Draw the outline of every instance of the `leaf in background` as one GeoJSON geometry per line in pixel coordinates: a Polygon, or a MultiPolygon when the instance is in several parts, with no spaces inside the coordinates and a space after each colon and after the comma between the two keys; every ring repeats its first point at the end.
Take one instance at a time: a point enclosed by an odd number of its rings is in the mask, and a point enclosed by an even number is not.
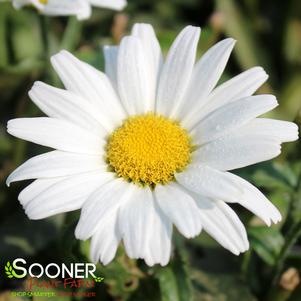
{"type": "Polygon", "coordinates": [[[183,256],[179,251],[179,254],[175,256],[175,258],[173,262],[173,267],[174,273],[176,276],[177,281],[178,279],[178,288],[180,300],[191,301],[192,299],[192,286],[190,277],[189,272],[189,268],[187,264],[184,260],[183,256]]]}
{"type": "Polygon", "coordinates": [[[292,204],[291,213],[292,217],[294,221],[295,222],[299,222],[301,219],[301,190],[300,188],[298,192],[297,190],[294,196],[294,200],[292,204]]]}
{"type": "Polygon", "coordinates": [[[254,168],[254,172],[252,175],[252,181],[257,184],[255,186],[263,187],[267,189],[273,190],[277,189],[285,191],[292,191],[297,182],[297,177],[289,164],[288,163],[266,162],[268,163],[263,163],[258,166],[254,168]]]}
{"type": "Polygon", "coordinates": [[[96,52],[95,49],[87,47],[80,49],[75,55],[81,60],[91,65],[97,69],[103,71],[104,69],[104,57],[102,49],[102,47],[98,48],[96,52]]]}
{"type": "Polygon", "coordinates": [[[190,275],[187,270],[188,268],[182,257],[180,253],[176,252],[175,256],[171,262],[168,266],[156,269],[155,276],[159,281],[159,283],[161,294],[161,301],[192,301],[192,289],[190,275]]]}
{"type": "Polygon", "coordinates": [[[29,58],[28,58],[21,61],[17,64],[12,66],[8,66],[5,70],[7,72],[11,75],[17,75],[17,76],[21,75],[25,74],[24,75],[28,74],[32,72],[42,70],[44,67],[45,69],[45,63],[42,61],[37,59],[29,58]]]}
{"type": "Polygon", "coordinates": [[[176,277],[171,267],[165,267],[160,270],[160,271],[156,273],[156,275],[159,281],[161,293],[161,297],[162,301],[180,301],[180,298],[178,290],[176,277]]]}
{"type": "Polygon", "coordinates": [[[188,273],[192,281],[193,299],[195,301],[201,300],[204,301],[223,301],[227,300],[232,301],[254,301],[256,300],[250,291],[250,282],[244,281],[241,275],[241,262],[244,256],[235,256],[230,252],[222,247],[204,232],[197,237],[186,242],[186,248],[190,250],[189,254],[190,261],[188,273]]]}
{"type": "Polygon", "coordinates": [[[1,6],[0,11],[0,68],[4,67],[7,65],[8,61],[8,57],[6,39],[7,24],[6,19],[7,14],[6,11],[7,11],[3,4],[0,3],[1,6]]]}
{"type": "Polygon", "coordinates": [[[163,54],[167,54],[168,51],[173,42],[177,35],[176,32],[172,31],[162,30],[156,33],[162,49],[163,54]]]}
{"type": "Polygon", "coordinates": [[[299,111],[301,110],[301,74],[298,73],[288,78],[280,94],[279,100],[280,106],[274,111],[273,116],[281,119],[285,119],[291,121],[295,120],[299,111]]]}
{"type": "Polygon", "coordinates": [[[1,156],[2,156],[7,153],[9,153],[12,149],[12,142],[9,138],[3,125],[0,125],[0,152],[1,156]]]}
{"type": "Polygon", "coordinates": [[[218,273],[207,273],[203,271],[194,269],[191,273],[192,274],[194,290],[194,300],[211,301],[242,301],[255,301],[257,300],[251,293],[248,287],[247,283],[243,282],[241,278],[237,275],[229,273],[224,274],[218,273]]]}
{"type": "MultiPolygon", "coordinates": [[[[113,297],[118,298],[122,298],[119,300],[126,300],[139,288],[140,279],[144,277],[143,273],[137,266],[137,262],[129,258],[125,253],[122,247],[120,247],[113,261],[109,264],[104,267],[100,262],[97,267],[96,275],[104,277],[104,283],[108,286],[107,290],[109,294],[113,297]]],[[[80,250],[82,255],[81,262],[90,262],[90,241],[80,241],[80,250]]]]}
{"type": "Polygon", "coordinates": [[[23,212],[18,212],[6,217],[6,219],[1,221],[0,228],[0,255],[1,259],[8,260],[12,258],[18,257],[35,255],[39,251],[44,249],[47,245],[58,237],[59,230],[63,219],[62,215],[55,216],[46,220],[38,221],[29,221],[23,212]]]}
{"type": "Polygon", "coordinates": [[[294,172],[298,175],[298,182],[296,183],[295,190],[292,196],[290,197],[292,198],[291,203],[291,215],[294,221],[294,222],[299,223],[297,222],[301,221],[301,162],[299,161],[293,165],[294,172]]]}
{"type": "Polygon", "coordinates": [[[81,38],[82,28],[82,24],[80,21],[79,22],[75,16],[70,16],[63,37],[61,43],[60,48],[63,49],[70,51],[74,50],[78,44],[81,38]]]}
{"type": "Polygon", "coordinates": [[[140,300],[147,301],[161,301],[160,290],[159,285],[157,280],[150,276],[140,279],[139,284],[139,286],[135,292],[130,296],[129,301],[142,301],[140,300]]]}
{"type": "Polygon", "coordinates": [[[255,227],[249,227],[248,231],[250,240],[251,246],[258,255],[265,262],[270,265],[274,265],[277,258],[284,244],[284,239],[282,235],[279,230],[272,227],[260,226],[255,227]]]}
{"type": "Polygon", "coordinates": [[[285,40],[283,44],[284,46],[284,50],[286,57],[287,60],[292,64],[301,64],[301,21],[297,19],[292,19],[288,22],[286,31],[285,40]]]}
{"type": "Polygon", "coordinates": [[[25,59],[34,57],[36,58],[41,56],[43,50],[40,37],[40,27],[38,23],[38,15],[25,10],[18,11],[11,9],[10,17],[12,25],[11,31],[12,35],[12,45],[14,52],[15,58],[17,62],[25,59]]]}
{"type": "Polygon", "coordinates": [[[252,29],[252,20],[244,15],[236,3],[236,1],[230,0],[217,0],[217,10],[224,14],[224,23],[226,34],[238,40],[238,42],[234,50],[236,54],[237,58],[243,69],[245,69],[259,65],[264,66],[271,74],[270,69],[271,65],[267,61],[266,55],[262,53],[262,50],[259,46],[257,42],[255,32],[253,27],[252,29]]]}

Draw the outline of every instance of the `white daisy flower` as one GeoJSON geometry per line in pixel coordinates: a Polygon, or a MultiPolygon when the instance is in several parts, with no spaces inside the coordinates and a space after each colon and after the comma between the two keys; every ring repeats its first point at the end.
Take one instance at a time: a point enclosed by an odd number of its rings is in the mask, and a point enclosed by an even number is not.
{"type": "Polygon", "coordinates": [[[91,15],[91,6],[95,6],[107,8],[115,10],[122,10],[127,4],[127,0],[13,0],[13,5],[17,10],[27,5],[33,5],[37,9],[43,14],[53,16],[57,16],[76,15],[79,20],[88,19],[91,15]]]}
{"type": "Polygon", "coordinates": [[[222,73],[235,43],[234,39],[225,39],[208,50],[195,65],[196,50],[200,32],[200,28],[188,26],[177,36],[164,61],[159,44],[152,27],[146,24],[136,24],[130,36],[124,37],[119,47],[111,46],[104,47],[106,75],[83,62],[66,51],[62,51],[52,57],[51,63],[65,85],[66,91],[37,81],[29,93],[32,100],[48,117],[14,119],[8,122],[8,132],[19,138],[56,149],[30,159],[14,171],[7,180],[8,186],[11,182],[29,179],[37,179],[20,193],[19,199],[30,219],[42,219],[58,213],[81,209],[81,216],[75,232],[77,239],[86,240],[92,237],[91,250],[91,259],[107,264],[114,258],[118,244],[122,241],[130,258],[143,258],[148,265],[168,263],[171,252],[172,224],[187,238],[195,237],[203,230],[207,232],[225,248],[237,255],[247,250],[249,245],[245,228],[236,214],[227,203],[238,203],[254,213],[268,225],[279,222],[281,218],[279,211],[255,186],[228,171],[270,159],[279,155],[282,142],[293,141],[298,138],[298,129],[294,123],[257,117],[277,107],[276,97],[269,95],[250,96],[266,81],[267,76],[262,68],[256,67],[246,71],[215,88],[222,73]]]}

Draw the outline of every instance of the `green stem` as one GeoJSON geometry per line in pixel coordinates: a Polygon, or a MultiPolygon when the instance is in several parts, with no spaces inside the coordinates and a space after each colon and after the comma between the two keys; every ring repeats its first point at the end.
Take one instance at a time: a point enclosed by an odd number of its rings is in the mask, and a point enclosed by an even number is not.
{"type": "Polygon", "coordinates": [[[286,238],[285,243],[280,252],[276,260],[274,271],[274,276],[272,280],[272,285],[269,291],[265,300],[268,301],[285,301],[289,298],[293,291],[288,291],[281,288],[278,284],[281,274],[283,270],[284,264],[290,250],[296,242],[296,241],[301,234],[301,221],[297,222],[299,223],[294,224],[288,232],[286,238]]]}
{"type": "Polygon", "coordinates": [[[289,228],[289,225],[294,222],[293,213],[296,207],[296,205],[299,201],[300,192],[301,188],[301,171],[300,171],[294,190],[295,192],[292,197],[290,204],[289,202],[288,214],[286,218],[286,220],[283,226],[282,225],[282,229],[286,232],[285,230],[289,228]]]}
{"type": "Polygon", "coordinates": [[[276,260],[274,276],[273,278],[272,285],[276,285],[281,273],[282,272],[285,260],[287,257],[290,250],[296,242],[298,238],[301,234],[301,221],[299,221],[291,227],[286,236],[286,238],[285,243],[280,252],[276,260]]]}
{"type": "MultiPolygon", "coordinates": [[[[278,256],[276,262],[275,267],[275,271],[272,284],[275,285],[278,279],[283,268],[284,262],[291,248],[295,243],[298,238],[301,234],[301,220],[300,220],[296,222],[290,214],[287,218],[291,223],[292,221],[292,225],[288,230],[285,236],[285,243],[278,256]]],[[[290,212],[294,210],[295,206],[296,203],[299,202],[299,197],[301,186],[301,171],[298,176],[297,182],[295,188],[295,192],[292,197],[290,204],[290,212]]]]}
{"type": "Polygon", "coordinates": [[[43,47],[43,61],[44,59],[46,69],[45,70],[45,75],[53,86],[58,86],[60,82],[59,81],[58,77],[51,65],[50,60],[51,55],[55,52],[56,46],[55,48],[54,43],[51,38],[51,30],[50,32],[51,27],[49,23],[50,19],[45,16],[41,15],[39,17],[40,25],[40,29],[41,39],[43,47]]]}
{"type": "Polygon", "coordinates": [[[291,213],[294,210],[296,202],[299,202],[299,198],[301,186],[301,173],[300,173],[294,190],[295,190],[290,203],[289,214],[287,217],[287,221],[283,227],[283,229],[289,229],[285,233],[285,242],[276,259],[275,265],[274,266],[273,275],[271,283],[271,287],[267,296],[267,301],[276,301],[274,300],[284,301],[288,299],[290,295],[288,292],[280,288],[278,285],[279,280],[284,267],[285,261],[287,258],[291,249],[294,245],[301,234],[301,220],[294,221],[294,219],[291,213]]]}
{"type": "Polygon", "coordinates": [[[42,44],[43,46],[43,58],[46,62],[48,61],[50,56],[49,39],[49,29],[48,31],[49,25],[49,21],[45,16],[41,15],[39,15],[40,31],[42,44]]]}
{"type": "Polygon", "coordinates": [[[61,44],[61,49],[65,49],[69,51],[73,51],[76,47],[80,40],[82,29],[82,22],[79,22],[76,17],[72,16],[68,18],[68,23],[65,30],[61,44]]]}

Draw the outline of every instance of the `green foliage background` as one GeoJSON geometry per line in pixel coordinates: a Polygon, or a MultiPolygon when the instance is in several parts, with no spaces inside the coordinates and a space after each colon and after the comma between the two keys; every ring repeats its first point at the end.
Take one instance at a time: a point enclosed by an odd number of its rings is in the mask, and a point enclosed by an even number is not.
{"type": "MultiPolygon", "coordinates": [[[[134,22],[151,22],[154,26],[165,53],[183,26],[190,24],[202,26],[202,34],[199,46],[199,55],[220,39],[230,36],[238,40],[229,64],[223,76],[222,81],[248,68],[258,65],[263,66],[271,77],[258,93],[275,93],[281,105],[268,116],[301,123],[301,2],[297,0],[211,0],[129,0],[129,5],[123,13],[117,15],[108,10],[94,9],[92,18],[82,23],[73,18],[49,18],[38,15],[34,9],[14,10],[9,1],[0,1],[0,112],[1,116],[0,135],[0,259],[2,263],[0,269],[0,300],[20,300],[8,294],[12,290],[22,289],[23,281],[6,279],[4,265],[18,256],[26,258],[28,262],[48,263],[53,262],[89,262],[89,243],[76,241],[73,234],[79,212],[56,216],[40,221],[29,221],[17,199],[18,192],[28,183],[15,183],[8,189],[5,185],[5,179],[13,169],[28,158],[46,150],[41,147],[16,139],[6,134],[6,122],[13,117],[39,116],[41,112],[30,102],[27,93],[34,81],[41,80],[56,86],[62,86],[49,64],[49,56],[64,48],[74,52],[78,57],[100,69],[104,68],[101,45],[118,43],[120,35],[128,31],[134,22]]],[[[236,171],[259,187],[281,211],[284,220],[279,224],[268,228],[244,209],[234,206],[247,228],[251,244],[250,251],[238,257],[230,254],[204,233],[195,239],[185,240],[176,233],[174,237],[174,251],[172,260],[166,268],[157,267],[149,268],[141,261],[129,260],[120,247],[116,260],[105,268],[98,264],[98,274],[105,278],[103,283],[97,285],[98,300],[138,301],[203,301],[301,301],[301,285],[297,282],[289,290],[279,282],[287,268],[294,268],[294,277],[287,281],[292,285],[301,271],[301,159],[300,142],[284,145],[282,155],[276,160],[236,171]]],[[[81,298],[62,298],[66,300],[81,300],[81,298]]],[[[37,301],[41,297],[28,298],[37,301]]]]}

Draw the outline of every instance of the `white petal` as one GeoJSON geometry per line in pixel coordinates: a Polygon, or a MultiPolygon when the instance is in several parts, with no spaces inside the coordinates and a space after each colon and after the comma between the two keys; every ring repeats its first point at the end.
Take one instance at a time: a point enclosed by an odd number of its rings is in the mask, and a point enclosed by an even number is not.
{"type": "Polygon", "coordinates": [[[105,72],[111,81],[112,84],[117,91],[117,62],[119,47],[117,46],[104,46],[103,50],[104,54],[105,62],[105,72]]]}
{"type": "Polygon", "coordinates": [[[155,264],[159,264],[163,266],[167,265],[169,261],[171,253],[172,228],[172,224],[169,220],[163,213],[155,202],[153,201],[152,213],[152,218],[151,229],[153,230],[148,233],[149,234],[147,253],[144,259],[149,266],[153,266],[155,264]]]}
{"type": "Polygon", "coordinates": [[[75,235],[77,239],[85,240],[92,236],[95,232],[98,226],[102,221],[104,219],[112,213],[124,202],[131,196],[134,185],[126,182],[122,179],[115,179],[112,181],[108,182],[103,185],[99,185],[99,188],[92,194],[84,205],[82,209],[80,219],[78,223],[75,231],[75,235]]]}
{"type": "Polygon", "coordinates": [[[213,199],[221,199],[227,201],[232,201],[237,199],[241,196],[242,192],[240,188],[235,185],[236,183],[231,180],[226,173],[213,169],[205,165],[201,164],[199,165],[191,165],[187,167],[185,171],[176,174],[175,176],[178,182],[188,189],[192,191],[213,199]]]}
{"type": "Polygon", "coordinates": [[[225,248],[229,250],[233,253],[237,255],[242,252],[246,251],[249,247],[246,231],[243,225],[239,219],[236,214],[228,205],[221,201],[212,201],[204,197],[199,195],[193,194],[194,199],[199,207],[199,212],[203,227],[206,232],[207,232],[225,248]]]}
{"type": "Polygon", "coordinates": [[[101,185],[113,179],[113,174],[106,172],[98,172],[94,172],[77,175],[58,182],[54,184],[47,189],[43,191],[33,199],[24,205],[26,213],[30,219],[42,219],[57,214],[80,209],[87,200],[88,197],[101,185]]]}
{"type": "Polygon", "coordinates": [[[106,75],[87,64],[79,60],[70,53],[66,51],[62,51],[51,57],[51,61],[54,68],[60,77],[67,89],[83,97],[93,105],[94,111],[94,118],[98,120],[108,131],[112,131],[116,126],[120,125],[121,121],[126,117],[125,113],[111,84],[106,75]]]}
{"type": "Polygon", "coordinates": [[[67,178],[65,177],[55,177],[57,178],[52,178],[38,179],[34,181],[29,185],[24,188],[20,193],[18,197],[19,202],[20,200],[21,205],[26,206],[28,203],[30,201],[40,194],[42,192],[47,189],[54,184],[67,178]]]}
{"type": "Polygon", "coordinates": [[[43,4],[38,1],[40,0],[14,0],[12,1],[14,8],[19,9],[24,6],[26,5],[30,5],[30,4],[37,8],[38,9],[42,9],[44,5],[43,4]]]}
{"type": "Polygon", "coordinates": [[[119,216],[119,228],[123,238],[127,254],[132,258],[142,258],[150,267],[157,263],[161,264],[163,266],[167,264],[170,258],[171,246],[172,225],[169,220],[165,217],[160,209],[154,201],[152,193],[149,188],[142,188],[136,187],[135,192],[129,201],[125,203],[120,209],[119,216]]]}
{"type": "Polygon", "coordinates": [[[80,153],[93,154],[102,154],[103,148],[105,142],[97,136],[69,122],[53,118],[39,117],[37,118],[19,118],[8,121],[7,132],[14,136],[28,141],[60,150],[80,153]]]}
{"type": "Polygon", "coordinates": [[[251,96],[228,104],[214,111],[201,121],[191,132],[193,137],[194,143],[201,145],[214,140],[230,132],[231,130],[236,129],[247,123],[258,116],[270,111],[278,105],[276,98],[272,95],[259,95],[257,96],[251,96]]]}
{"type": "Polygon", "coordinates": [[[275,139],[280,142],[278,143],[294,141],[298,140],[298,127],[295,123],[279,120],[270,119],[262,118],[256,118],[250,122],[244,127],[244,131],[251,133],[255,133],[260,136],[264,137],[270,137],[275,139]]]}
{"type": "Polygon", "coordinates": [[[152,110],[153,104],[154,90],[153,79],[150,75],[150,68],[145,56],[142,44],[139,38],[131,36],[127,37],[124,37],[121,42],[118,53],[117,72],[118,91],[123,104],[128,114],[133,115],[145,113],[152,110]]]}
{"type": "Polygon", "coordinates": [[[117,225],[117,210],[101,222],[102,223],[98,227],[96,232],[92,237],[90,249],[90,254],[92,261],[96,264],[99,260],[105,265],[111,262],[114,258],[121,238],[117,225]]]}
{"type": "Polygon", "coordinates": [[[179,106],[188,86],[192,73],[196,55],[197,45],[200,34],[200,28],[191,26],[187,26],[177,37],[168,53],[166,60],[163,66],[159,81],[156,104],[156,112],[168,116],[170,115],[171,109],[175,110],[179,106]]]}
{"type": "Polygon", "coordinates": [[[223,72],[228,60],[235,43],[235,40],[230,38],[223,40],[212,47],[204,54],[194,68],[191,80],[182,103],[174,116],[181,120],[184,118],[184,124],[192,118],[191,115],[197,114],[202,108],[207,101],[209,93],[211,92],[216,85],[220,77],[223,72]]]}
{"type": "Polygon", "coordinates": [[[106,167],[104,161],[101,156],[97,155],[97,156],[77,154],[67,152],[57,151],[53,151],[40,155],[36,156],[28,160],[16,169],[7,179],[6,183],[8,186],[13,182],[24,180],[39,178],[45,178],[65,176],[96,170],[104,170],[106,167]]]}
{"type": "Polygon", "coordinates": [[[149,85],[151,85],[151,95],[152,103],[151,110],[154,110],[156,91],[160,73],[163,61],[163,58],[161,50],[160,45],[157,38],[153,28],[150,24],[134,24],[131,35],[139,38],[142,43],[146,59],[146,64],[148,64],[149,72],[149,85]]]}
{"type": "Polygon", "coordinates": [[[265,72],[261,67],[254,67],[238,75],[222,84],[213,90],[209,96],[205,106],[201,108],[201,110],[194,114],[194,118],[191,118],[187,123],[187,127],[191,128],[202,119],[211,112],[224,105],[233,101],[246,97],[250,96],[267,80],[268,76],[265,72]]]}
{"type": "Polygon", "coordinates": [[[69,91],[64,90],[53,87],[48,85],[41,82],[36,82],[32,88],[29,92],[29,95],[32,100],[44,113],[50,117],[69,121],[86,129],[93,132],[98,135],[104,134],[105,136],[106,132],[99,122],[94,119],[93,114],[94,116],[93,106],[83,98],[69,91]]]}
{"type": "Polygon", "coordinates": [[[16,9],[19,9],[25,5],[29,4],[31,1],[29,0],[12,0],[13,7],[16,9]]]}
{"type": "Polygon", "coordinates": [[[294,141],[298,139],[298,129],[297,125],[291,122],[262,118],[256,118],[240,128],[238,131],[232,132],[205,145],[201,146],[198,150],[193,153],[194,158],[192,159],[198,164],[205,164],[210,166],[219,170],[230,170],[240,168],[257,163],[272,159],[281,153],[281,149],[280,144],[283,142],[294,141]]]}
{"type": "Polygon", "coordinates": [[[156,36],[155,32],[153,28],[150,24],[149,24],[138,23],[133,26],[132,30],[131,35],[136,37],[139,38],[142,43],[145,53],[146,51],[147,62],[152,66],[155,77],[157,77],[159,73],[161,66],[163,62],[163,58],[159,42],[156,36]]]}
{"type": "Polygon", "coordinates": [[[133,193],[130,199],[120,207],[118,222],[119,225],[119,229],[121,233],[127,254],[132,258],[144,258],[147,250],[148,244],[148,232],[153,230],[151,229],[152,223],[152,216],[153,198],[152,193],[149,187],[141,188],[135,185],[133,193]]]}
{"type": "Polygon", "coordinates": [[[262,135],[255,132],[251,133],[246,125],[244,128],[241,128],[235,132],[227,135],[211,142],[201,147],[193,153],[193,161],[197,164],[205,164],[210,166],[210,167],[225,171],[244,167],[271,159],[277,156],[281,153],[280,145],[269,135],[262,135]]]}
{"type": "Polygon", "coordinates": [[[243,195],[237,201],[233,200],[243,206],[263,220],[268,226],[272,223],[270,222],[276,223],[281,220],[281,215],[277,208],[273,204],[254,186],[247,181],[235,175],[230,173],[226,173],[228,178],[235,182],[238,187],[243,190],[243,195]]]}
{"type": "Polygon", "coordinates": [[[254,186],[245,180],[235,175],[228,172],[221,172],[201,164],[199,165],[192,165],[185,171],[176,175],[176,180],[187,189],[195,193],[214,199],[219,199],[228,202],[235,202],[240,204],[258,216],[268,225],[270,225],[272,220],[275,224],[281,220],[281,215],[275,206],[254,186]]]}
{"type": "Polygon", "coordinates": [[[89,18],[91,14],[91,8],[89,2],[84,0],[48,0],[46,4],[41,8],[40,9],[43,14],[53,16],[55,16],[76,15],[79,20],[81,20],[89,18]]]}
{"type": "Polygon", "coordinates": [[[198,209],[193,199],[187,192],[183,191],[179,185],[175,183],[171,183],[167,185],[157,185],[155,189],[155,194],[157,202],[159,206],[162,210],[165,215],[173,222],[181,233],[188,238],[196,237],[201,231],[202,227],[200,218],[198,213],[198,209]]]}
{"type": "Polygon", "coordinates": [[[127,1],[125,0],[88,0],[93,6],[97,6],[107,8],[116,10],[120,10],[124,9],[127,4],[127,1]]]}

